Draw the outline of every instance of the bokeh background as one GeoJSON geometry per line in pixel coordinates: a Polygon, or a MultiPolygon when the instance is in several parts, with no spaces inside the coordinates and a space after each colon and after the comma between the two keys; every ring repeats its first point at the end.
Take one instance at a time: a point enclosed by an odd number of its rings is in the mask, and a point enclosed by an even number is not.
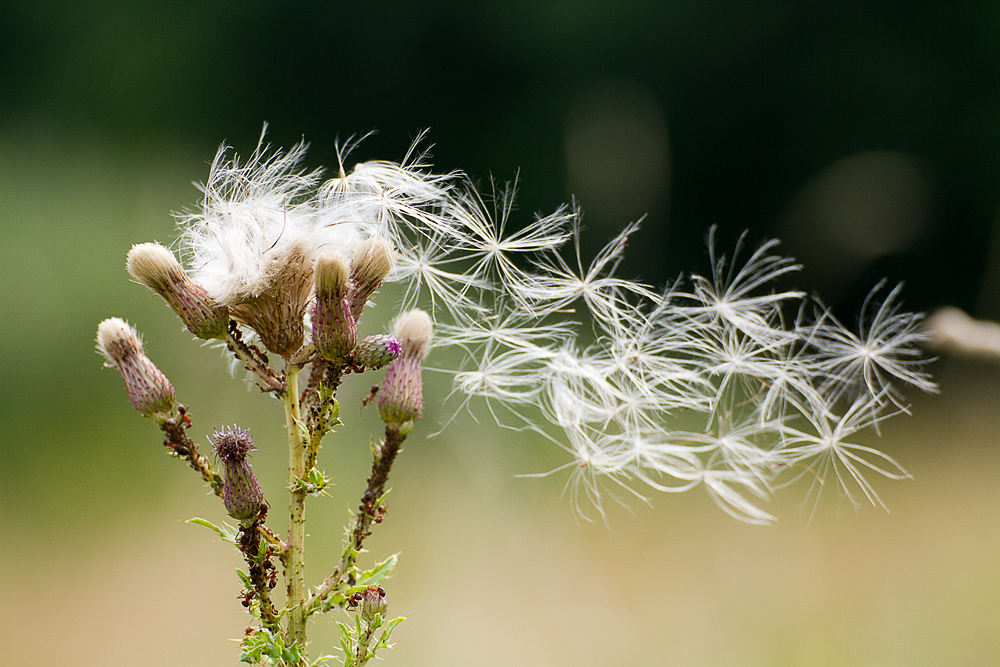
{"type": "MultiPolygon", "coordinates": [[[[593,252],[628,221],[647,215],[623,270],[656,285],[706,266],[705,231],[716,224],[725,249],[746,229],[753,243],[776,235],[806,266],[794,284],[819,293],[847,320],[877,280],[905,281],[907,306],[924,311],[955,304],[982,318],[1000,318],[1000,4],[984,2],[622,2],[145,2],[8,0],[0,5],[0,315],[0,531],[0,663],[12,665],[234,665],[244,626],[232,551],[186,517],[225,518],[192,471],[164,456],[157,430],[130,411],[116,373],[102,370],[92,342],[98,320],[124,316],[143,330],[149,351],[191,407],[198,435],[236,420],[252,429],[260,448],[254,460],[279,518],[285,470],[280,407],[228,377],[217,352],[193,344],[164,305],[126,277],[123,258],[132,243],[175,236],[170,213],[194,205],[216,147],[223,141],[249,153],[266,122],[274,145],[310,141],[309,166],[334,165],[338,140],[376,130],[351,157],[401,160],[412,138],[428,127],[437,169],[463,169],[486,186],[518,179],[521,220],[575,198],[586,214],[585,250],[593,252]]],[[[559,479],[518,478],[565,462],[558,448],[463,418],[435,439],[412,438],[394,473],[389,517],[368,544],[374,555],[403,552],[397,576],[387,584],[392,612],[406,616],[386,665],[979,665],[1000,663],[1000,480],[998,367],[989,361],[935,361],[941,394],[913,397],[913,416],[888,423],[877,443],[913,472],[915,480],[877,485],[893,514],[867,507],[858,514],[831,492],[811,522],[799,504],[805,489],[788,489],[771,503],[782,522],[766,529],[737,524],[698,492],[609,511],[608,525],[576,522],[559,479]]],[[[358,404],[368,387],[351,386],[342,400],[349,428],[322,456],[338,483],[328,500],[311,502],[309,573],[314,582],[324,576],[367,471],[367,436],[378,425],[358,404]]],[[[333,622],[313,623],[314,656],[334,647],[333,622]]],[[[429,433],[450,414],[436,405],[419,426],[429,433]]],[[[432,377],[429,396],[445,396],[445,379],[432,377]]]]}

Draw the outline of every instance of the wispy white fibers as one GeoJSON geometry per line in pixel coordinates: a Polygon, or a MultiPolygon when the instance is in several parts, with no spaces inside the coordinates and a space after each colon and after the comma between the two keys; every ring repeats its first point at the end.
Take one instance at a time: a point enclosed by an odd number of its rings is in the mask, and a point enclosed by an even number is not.
{"type": "Polygon", "coordinates": [[[336,176],[327,181],[302,166],[304,144],[283,153],[260,145],[245,162],[223,147],[212,167],[201,209],[181,217],[182,247],[191,275],[221,303],[231,305],[259,295],[295,252],[311,261],[320,252],[335,250],[349,260],[364,239],[379,236],[395,247],[395,267],[387,280],[402,283],[405,307],[421,306],[433,313],[436,347],[454,347],[463,360],[451,373],[458,407],[511,428],[534,431],[565,449],[573,459],[562,467],[574,506],[602,511],[606,499],[643,498],[646,491],[678,492],[702,486],[726,513],[757,524],[774,518],[761,507],[774,489],[799,476],[811,480],[810,497],[831,480],[855,503],[862,498],[881,505],[870,475],[899,478],[907,474],[893,459],[852,439],[857,432],[903,410],[902,383],[933,392],[934,386],[922,368],[920,316],[903,311],[899,286],[880,299],[878,286],[864,305],[859,332],[846,329],[824,306],[796,290],[775,290],[774,282],[798,270],[796,262],[777,253],[776,239],[751,248],[743,236],[729,256],[718,251],[714,229],[708,234],[708,273],[683,277],[662,290],[616,274],[636,222],[628,225],[589,261],[581,255],[581,216],[575,205],[513,225],[512,189],[482,197],[461,173],[433,174],[416,148],[400,163],[367,162],[345,170],[346,146],[336,176]]]}

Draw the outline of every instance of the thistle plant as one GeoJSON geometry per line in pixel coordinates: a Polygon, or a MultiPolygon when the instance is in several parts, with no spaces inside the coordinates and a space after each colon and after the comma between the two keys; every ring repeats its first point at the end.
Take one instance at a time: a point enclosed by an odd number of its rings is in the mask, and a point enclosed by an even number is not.
{"type": "Polygon", "coordinates": [[[512,193],[485,199],[462,173],[434,174],[414,149],[401,163],[369,162],[338,170],[333,179],[303,168],[304,143],[284,152],[261,145],[244,161],[223,145],[211,167],[199,208],[178,216],[180,235],[173,249],[154,243],[136,244],[126,258],[129,275],[161,296],[194,336],[219,346],[265,395],[282,402],[289,456],[287,529],[280,533],[267,525],[270,505],[252,469],[253,437],[236,423],[211,435],[215,465],[188,434],[195,423],[167,378],[146,355],[137,331],[118,317],[101,322],[96,341],[109,366],[121,372],[131,406],[162,429],[169,455],[185,460],[220,497],[235,526],[196,519],[239,549],[248,568],[239,572],[252,625],[242,642],[242,661],[255,664],[312,665],[333,657],[308,658],[307,620],[318,613],[348,613],[354,621],[340,622],[344,665],[363,665],[387,646],[398,618],[389,621],[387,583],[395,555],[363,571],[358,563],[368,537],[387,516],[388,475],[424,410],[423,370],[448,373],[453,383],[453,407],[552,442],[572,455],[564,467],[538,474],[566,473],[569,496],[579,515],[603,514],[606,500],[647,499],[648,491],[679,492],[702,487],[723,510],[744,522],[767,523],[775,519],[762,506],[774,490],[804,477],[811,502],[829,482],[856,507],[863,500],[883,506],[870,475],[900,479],[909,476],[893,458],[856,440],[856,435],[907,409],[901,387],[936,388],[923,369],[921,316],[903,311],[900,287],[876,286],[863,307],[857,332],[845,327],[816,297],[775,287],[801,267],[777,253],[777,240],[750,249],[743,237],[729,256],[718,253],[714,229],[708,233],[709,270],[660,289],[616,275],[628,240],[640,225],[630,224],[585,265],[581,250],[581,212],[569,206],[508,229],[512,193]],[[385,432],[371,443],[372,467],[337,557],[326,557],[331,574],[310,589],[304,579],[307,497],[322,495],[330,480],[317,466],[322,442],[340,423],[339,387],[357,375],[385,373],[373,400],[385,432]],[[400,312],[389,332],[366,332],[365,308],[386,282],[400,285],[400,312]],[[424,368],[432,348],[451,348],[453,364],[424,368]]]}

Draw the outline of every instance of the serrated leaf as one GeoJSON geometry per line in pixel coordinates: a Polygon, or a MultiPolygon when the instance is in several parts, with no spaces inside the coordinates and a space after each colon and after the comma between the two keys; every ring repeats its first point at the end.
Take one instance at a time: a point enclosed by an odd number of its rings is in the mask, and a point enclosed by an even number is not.
{"type": "Polygon", "coordinates": [[[388,623],[386,628],[381,635],[376,646],[376,649],[381,648],[391,648],[388,642],[391,637],[391,634],[396,625],[405,619],[405,617],[399,617],[392,620],[388,623]]]}
{"type": "Polygon", "coordinates": [[[362,589],[370,585],[376,585],[382,583],[388,578],[398,561],[399,554],[397,553],[376,564],[372,569],[362,572],[357,579],[358,583],[356,587],[362,589]]]}
{"type": "Polygon", "coordinates": [[[220,527],[207,520],[196,517],[185,522],[204,526],[211,529],[217,533],[222,540],[235,546],[237,544],[238,528],[225,523],[220,527]]]}

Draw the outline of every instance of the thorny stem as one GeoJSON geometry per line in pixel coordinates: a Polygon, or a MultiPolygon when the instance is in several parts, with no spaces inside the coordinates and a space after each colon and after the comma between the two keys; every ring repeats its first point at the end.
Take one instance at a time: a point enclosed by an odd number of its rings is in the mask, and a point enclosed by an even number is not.
{"type": "Polygon", "coordinates": [[[372,472],[368,480],[368,487],[362,496],[361,503],[352,536],[352,545],[355,551],[360,551],[364,540],[370,533],[371,524],[379,518],[377,501],[383,495],[391,467],[406,437],[398,428],[398,425],[387,425],[383,444],[378,449],[373,462],[372,472]]]}
{"type": "Polygon", "coordinates": [[[172,415],[159,424],[166,437],[163,445],[171,447],[178,457],[187,461],[192,469],[200,473],[203,479],[210,485],[217,496],[223,497],[224,482],[221,476],[214,471],[208,459],[199,452],[196,444],[186,435],[185,430],[190,424],[190,419],[186,417],[186,412],[182,412],[180,421],[172,415]]]}
{"type": "Polygon", "coordinates": [[[307,494],[305,486],[299,483],[306,477],[305,458],[306,441],[301,422],[298,386],[299,368],[289,363],[286,367],[287,390],[283,395],[289,446],[289,526],[287,534],[287,547],[283,555],[287,585],[287,596],[286,605],[288,609],[287,635],[289,642],[305,647],[306,631],[304,568],[305,532],[305,501],[307,494]]]}
{"type": "Polygon", "coordinates": [[[303,393],[303,402],[308,401],[309,409],[308,421],[309,433],[309,440],[306,450],[305,470],[308,471],[315,467],[317,457],[323,439],[338,422],[339,410],[336,399],[336,393],[344,373],[345,364],[325,362],[322,366],[324,370],[322,377],[318,380],[315,376],[315,369],[309,381],[310,385],[303,393]]]}
{"type": "Polygon", "coordinates": [[[230,326],[225,340],[227,347],[244,365],[246,369],[252,371],[263,381],[270,391],[281,393],[285,390],[285,385],[268,365],[266,356],[261,352],[243,341],[239,331],[234,322],[230,320],[230,326]]]}
{"type": "Polygon", "coordinates": [[[277,553],[282,557],[288,545],[280,539],[274,532],[272,529],[264,525],[260,525],[258,529],[260,534],[261,538],[268,542],[275,551],[277,553]]]}
{"type": "Polygon", "coordinates": [[[318,610],[324,600],[338,588],[344,575],[355,565],[365,539],[371,532],[371,524],[381,522],[381,514],[384,510],[378,501],[384,493],[390,469],[407,435],[398,430],[398,425],[386,425],[385,440],[376,452],[366,490],[362,496],[354,527],[351,532],[341,560],[336,568],[325,580],[309,600],[308,608],[312,611],[318,610]]]}
{"type": "Polygon", "coordinates": [[[369,654],[368,650],[372,639],[377,629],[369,620],[364,631],[358,639],[354,663],[355,667],[362,667],[368,662],[369,654]]]}
{"type": "MultiPolygon", "coordinates": [[[[280,627],[277,613],[270,599],[270,592],[276,582],[276,573],[270,559],[274,548],[270,546],[261,551],[261,541],[271,544],[269,537],[273,537],[273,533],[263,525],[266,515],[266,505],[256,518],[242,524],[238,543],[248,565],[250,579],[253,586],[252,593],[259,600],[260,618],[265,627],[275,633],[280,633],[280,627]]],[[[243,604],[249,606],[249,601],[245,600],[243,604]]]]}

